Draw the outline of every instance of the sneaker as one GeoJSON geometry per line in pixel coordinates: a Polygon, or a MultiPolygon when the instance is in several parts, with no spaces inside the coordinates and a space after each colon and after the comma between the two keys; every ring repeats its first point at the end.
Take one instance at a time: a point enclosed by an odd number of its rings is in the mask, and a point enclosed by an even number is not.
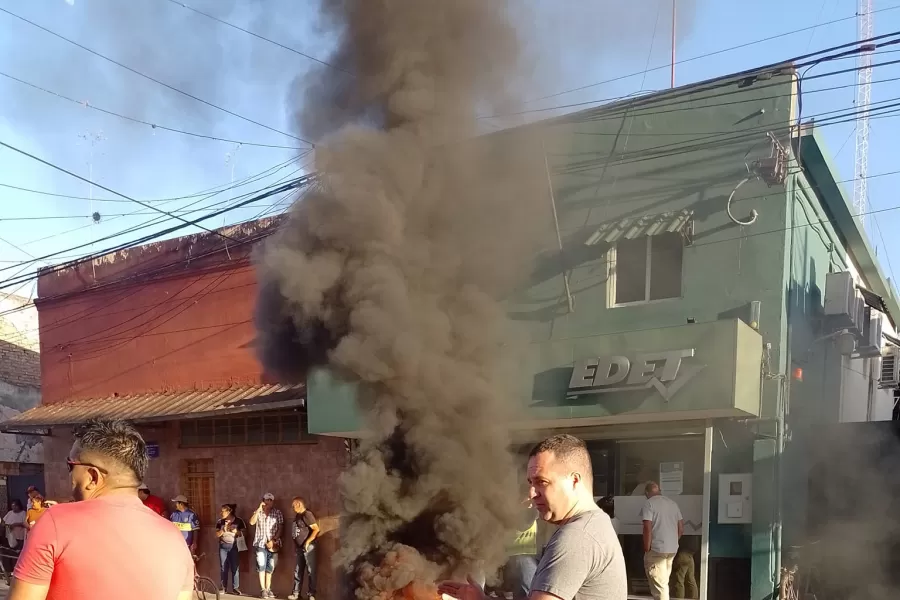
{"type": "Polygon", "coordinates": [[[276,598],[275,594],[270,590],[268,590],[268,598],[276,598]]]}
{"type": "Polygon", "coordinates": [[[234,588],[232,592],[232,595],[237,596],[242,596],[244,595],[239,588],[234,588]]]}
{"type": "Polygon", "coordinates": [[[260,598],[265,599],[269,598],[269,591],[267,590],[262,590],[260,594],[260,598]]]}
{"type": "Polygon", "coordinates": [[[293,593],[287,597],[287,600],[299,600],[300,596],[300,594],[295,592],[293,593]]]}
{"type": "Polygon", "coordinates": [[[307,600],[315,600],[315,599],[314,595],[310,594],[309,596],[308,594],[307,600]]]}

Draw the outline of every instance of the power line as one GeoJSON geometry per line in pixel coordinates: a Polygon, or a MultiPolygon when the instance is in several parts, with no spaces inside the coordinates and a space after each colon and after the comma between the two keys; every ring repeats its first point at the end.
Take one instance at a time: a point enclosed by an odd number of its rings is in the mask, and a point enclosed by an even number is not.
{"type": "MultiPolygon", "coordinates": [[[[741,73],[726,75],[680,88],[653,93],[649,93],[633,98],[634,94],[619,97],[594,100],[555,106],[482,116],[478,119],[489,119],[543,112],[601,104],[595,110],[603,112],[605,118],[613,118],[619,114],[632,111],[636,116],[656,114],[678,110],[694,110],[693,105],[683,109],[670,109],[663,111],[633,112],[641,108],[647,108],[656,104],[671,106],[695,103],[697,93],[714,91],[734,85],[743,76],[750,77],[785,68],[797,69],[837,58],[849,58],[845,52],[833,57],[826,57],[813,61],[790,65],[795,59],[790,59],[741,73]],[[617,103],[621,106],[612,105],[602,106],[606,103],[617,103]]],[[[858,71],[859,66],[805,77],[805,81],[823,78],[858,71]]],[[[729,89],[722,92],[701,98],[705,100],[739,95],[744,91],[740,89],[729,89]]],[[[761,84],[756,88],[780,87],[782,83],[775,82],[761,84]]],[[[896,64],[900,61],[895,60],[876,64],[873,68],[896,64]]],[[[874,39],[900,36],[899,31],[872,38],[874,39]]],[[[556,117],[556,119],[568,119],[581,113],[575,112],[556,117]]],[[[877,45],[881,47],[900,43],[900,38],[877,45]]],[[[882,83],[897,80],[892,78],[872,83],[882,83]]],[[[856,87],[852,86],[839,86],[825,89],[840,89],[844,87],[856,87]]],[[[879,54],[894,52],[882,50],[879,54]]],[[[857,53],[861,50],[856,48],[851,53],[857,53]]],[[[715,106],[725,105],[729,103],[720,103],[715,106]]],[[[849,44],[835,47],[842,48],[849,44]]]]}
{"type": "MultiPolygon", "coordinates": [[[[220,184],[211,188],[183,196],[144,200],[149,203],[166,203],[174,201],[193,198],[206,195],[222,187],[219,193],[242,186],[252,181],[266,176],[271,171],[276,171],[294,161],[295,156],[285,161],[256,174],[239,181],[220,184]]],[[[116,203],[131,203],[130,201],[116,198],[91,198],[87,196],[81,196],[62,194],[18,186],[4,183],[0,183],[0,187],[46,196],[82,200],[91,200],[95,202],[116,203]]],[[[295,158],[301,159],[308,155],[311,150],[307,150],[295,158]]]]}
{"type": "Polygon", "coordinates": [[[177,0],[167,0],[170,2],[205,17],[259,39],[318,63],[322,65],[349,75],[354,75],[354,74],[342,68],[278,42],[219,18],[183,3],[177,0]]]}
{"type": "MultiPolygon", "coordinates": [[[[92,181],[64,168],[45,160],[25,151],[0,140],[0,145],[6,148],[75,178],[144,207],[177,220],[188,223],[185,219],[156,207],[150,204],[135,199],[92,181]]],[[[220,232],[208,229],[202,226],[197,226],[206,231],[227,239],[230,239],[220,232]]]]}
{"type": "Polygon", "coordinates": [[[60,93],[42,87],[6,73],[0,71],[0,75],[9,79],[64,100],[71,102],[80,106],[136,123],[146,125],[152,128],[204,139],[258,147],[278,149],[305,150],[299,147],[270,144],[266,144],[236,140],[188,131],[157,124],[121,114],[111,110],[102,108],[86,101],[80,101],[60,93]]]}
{"type": "MultiPolygon", "coordinates": [[[[818,28],[856,19],[856,14],[825,22],[775,35],[715,51],[676,61],[674,65],[679,65],[721,54],[800,33],[818,28]]],[[[556,97],[572,93],[641,75],[643,71],[629,74],[563,91],[545,96],[525,101],[526,104],[556,97]]],[[[900,6],[892,6],[872,11],[872,14],[897,10],[900,6]]],[[[671,63],[649,69],[650,72],[671,68],[671,63]]]]}
{"type": "MultiPolygon", "coordinates": [[[[108,235],[96,241],[105,241],[162,223],[160,216],[145,222],[108,235]]],[[[210,206],[203,207],[189,212],[196,213],[232,202],[237,202],[252,195],[257,194],[266,189],[271,189],[286,178],[282,178],[262,190],[255,190],[210,206]]],[[[77,246],[59,251],[40,257],[40,260],[54,257],[63,258],[59,255],[92,245],[90,244],[81,244],[77,246]]],[[[211,193],[182,207],[184,209],[204,201],[227,190],[219,190],[211,193]]],[[[36,261],[28,261],[0,268],[0,272],[9,270],[21,265],[27,265],[36,261]]],[[[42,238],[22,245],[29,245],[47,238],[42,238]]],[[[294,171],[289,177],[299,172],[302,168],[294,171]]],[[[85,228],[89,225],[76,228],[72,231],[85,228]]],[[[55,234],[47,237],[57,237],[61,234],[55,234]]]]}
{"type": "MultiPolygon", "coordinates": [[[[6,287],[17,284],[24,280],[34,279],[42,275],[52,273],[91,261],[98,257],[132,247],[146,243],[190,226],[197,226],[201,222],[224,214],[265,198],[306,185],[310,180],[312,176],[302,176],[288,183],[223,209],[209,213],[180,225],[176,225],[161,231],[150,234],[139,239],[135,240],[96,252],[82,258],[44,269],[39,274],[22,277],[12,277],[0,281],[0,287],[6,287]]],[[[39,258],[41,260],[55,256],[76,249],[92,245],[93,241],[69,249],[56,252],[39,258]]],[[[240,241],[219,235],[221,237],[236,244],[240,241]]],[[[103,241],[115,236],[109,236],[95,241],[103,241]]],[[[11,267],[3,267],[0,271],[9,269],[11,267]]],[[[196,256],[187,260],[196,260],[196,256]]]]}
{"type": "MultiPolygon", "coordinates": [[[[691,148],[676,144],[668,144],[650,148],[645,150],[657,150],[674,146],[679,146],[673,149],[675,153],[681,153],[691,149],[691,148]]],[[[723,140],[725,142],[731,142],[738,141],[739,139],[748,137],[758,133],[751,130],[750,132],[741,132],[723,140]]],[[[646,158],[640,158],[640,153],[635,153],[635,156],[629,157],[626,161],[621,160],[616,162],[634,162],[637,160],[646,160],[646,158]]],[[[714,140],[707,139],[699,141],[703,143],[698,147],[708,147],[709,143],[714,140]]],[[[578,165],[573,165],[572,167],[566,170],[573,173],[575,168],[579,168],[578,165]]],[[[709,138],[722,137],[716,134],[707,137],[709,138]]],[[[584,170],[586,165],[583,162],[579,169],[584,170]]],[[[558,171],[559,174],[563,174],[567,171],[558,171]]],[[[763,128],[758,131],[767,130],[771,128],[763,128]]],[[[837,115],[840,117],[846,117],[846,115],[837,115]]],[[[661,156],[651,157],[652,158],[658,158],[661,156]]],[[[691,140],[692,143],[698,140],[691,140]]]]}
{"type": "Polygon", "coordinates": [[[77,42],[21,16],[14,13],[0,6],[0,11],[29,24],[47,33],[132,73],[191,99],[245,121],[269,130],[305,143],[314,146],[310,141],[249,118],[196,96],[148,75],[77,42]]]}

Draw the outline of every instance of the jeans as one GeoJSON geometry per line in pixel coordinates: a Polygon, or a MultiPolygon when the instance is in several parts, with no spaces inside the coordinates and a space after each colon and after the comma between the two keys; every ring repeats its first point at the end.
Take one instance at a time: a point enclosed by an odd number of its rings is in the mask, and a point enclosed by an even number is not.
{"type": "Polygon", "coordinates": [[[503,568],[503,589],[508,592],[512,592],[513,600],[523,600],[527,598],[529,594],[531,584],[537,569],[537,560],[535,556],[531,555],[517,555],[509,557],[503,568]]]}
{"type": "Polygon", "coordinates": [[[220,546],[219,551],[221,572],[221,578],[222,588],[227,590],[227,584],[229,577],[231,573],[232,589],[239,589],[239,553],[236,543],[229,548],[220,546]]]}
{"type": "Polygon", "coordinates": [[[302,589],[303,582],[305,575],[309,575],[308,586],[308,596],[315,596],[316,592],[317,570],[317,553],[315,544],[310,544],[309,549],[305,552],[301,546],[296,546],[296,564],[294,572],[294,583],[293,592],[299,595],[302,589]]]}
{"type": "Polygon", "coordinates": [[[277,562],[277,554],[270,551],[264,547],[255,547],[257,568],[258,572],[263,573],[261,572],[273,573],[277,562]]]}
{"type": "Polygon", "coordinates": [[[651,551],[644,554],[644,565],[650,588],[654,600],[670,600],[670,595],[669,581],[671,576],[673,561],[675,553],[662,553],[651,551]]]}

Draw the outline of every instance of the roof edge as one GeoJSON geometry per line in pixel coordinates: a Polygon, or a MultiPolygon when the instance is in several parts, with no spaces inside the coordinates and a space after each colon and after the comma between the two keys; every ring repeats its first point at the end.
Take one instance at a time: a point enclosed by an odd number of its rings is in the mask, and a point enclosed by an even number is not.
{"type": "Polygon", "coordinates": [[[799,140],[799,157],[804,169],[820,199],[827,207],[835,219],[834,225],[847,242],[847,249],[852,256],[866,282],[868,289],[882,297],[888,310],[888,317],[896,328],[895,317],[900,317],[900,305],[894,292],[882,270],[875,253],[857,216],[853,213],[852,200],[845,191],[840,181],[835,178],[836,168],[827,150],[821,135],[813,125],[804,125],[799,140]]]}

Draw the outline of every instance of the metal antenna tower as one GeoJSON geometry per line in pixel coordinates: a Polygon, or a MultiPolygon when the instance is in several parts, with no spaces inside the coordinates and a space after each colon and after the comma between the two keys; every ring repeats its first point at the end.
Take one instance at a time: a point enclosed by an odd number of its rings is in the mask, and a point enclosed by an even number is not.
{"type": "MultiPolygon", "coordinates": [[[[858,65],[856,107],[857,113],[853,207],[865,231],[867,223],[868,198],[867,185],[869,142],[869,112],[871,100],[872,58],[874,47],[871,43],[864,43],[858,56],[858,65]]],[[[872,6],[874,0],[858,0],[857,15],[858,42],[873,38],[872,6]]]]}

